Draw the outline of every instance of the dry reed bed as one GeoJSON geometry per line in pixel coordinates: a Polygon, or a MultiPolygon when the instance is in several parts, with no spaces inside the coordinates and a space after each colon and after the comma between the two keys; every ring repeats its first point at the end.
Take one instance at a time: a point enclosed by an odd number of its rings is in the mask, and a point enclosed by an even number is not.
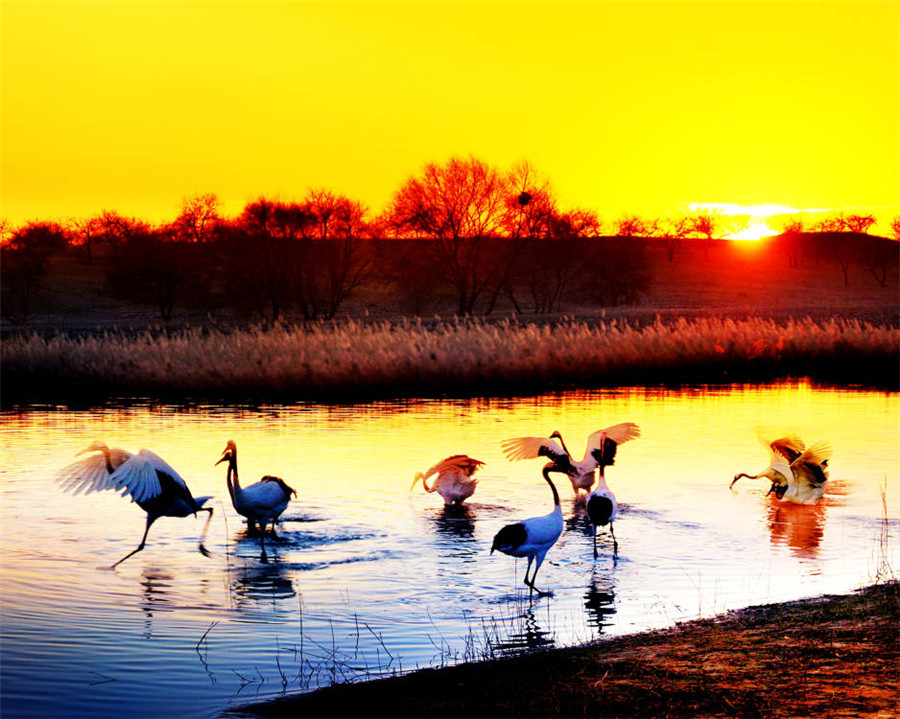
{"type": "Polygon", "coordinates": [[[109,333],[88,337],[22,335],[4,341],[0,355],[5,380],[21,380],[145,390],[208,391],[251,390],[308,393],[398,390],[445,390],[470,386],[509,386],[607,382],[624,377],[658,380],[686,371],[717,373],[757,368],[775,375],[821,364],[895,363],[900,353],[900,329],[852,320],[815,321],[807,319],[780,322],[760,319],[683,319],[638,327],[616,321],[592,325],[568,320],[552,325],[450,321],[427,327],[418,322],[366,324],[351,321],[335,326],[254,328],[231,332],[190,330],[169,337],[149,332],[130,337],[109,333]]]}

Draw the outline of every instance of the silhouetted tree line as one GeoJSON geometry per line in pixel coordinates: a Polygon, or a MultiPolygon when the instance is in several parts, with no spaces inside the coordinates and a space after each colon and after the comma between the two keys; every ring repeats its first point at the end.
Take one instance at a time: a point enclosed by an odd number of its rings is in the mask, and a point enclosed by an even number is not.
{"type": "MultiPolygon", "coordinates": [[[[716,214],[702,213],[661,220],[625,216],[615,223],[613,236],[603,236],[599,217],[588,209],[561,211],[548,183],[525,162],[504,173],[476,158],[454,158],[443,164],[432,163],[402,185],[383,214],[371,220],[363,204],[325,190],[314,190],[298,203],[261,198],[248,204],[237,218],[222,217],[217,196],[209,194],[184,199],[175,221],[159,227],[109,211],[64,225],[35,221],[15,230],[2,224],[2,310],[11,322],[26,323],[52,254],[73,251],[88,266],[102,261],[108,289],[119,298],[152,304],[167,324],[179,304],[212,308],[226,306],[251,312],[270,323],[289,313],[311,320],[333,318],[348,299],[363,288],[404,313],[425,314],[450,305],[460,314],[489,314],[501,306],[523,313],[558,313],[567,302],[605,306],[637,302],[650,285],[645,254],[649,238],[663,239],[669,263],[686,239],[720,239],[724,234],[716,214]]],[[[858,236],[874,224],[874,218],[839,215],[814,231],[828,237],[815,259],[837,263],[848,283],[849,266],[857,263],[885,287],[898,259],[884,244],[860,242],[858,236]],[[845,233],[857,233],[850,243],[845,233]]],[[[795,221],[777,240],[793,267],[798,263],[810,233],[795,221]]],[[[894,221],[894,232],[900,240],[900,222],[894,221]]]]}

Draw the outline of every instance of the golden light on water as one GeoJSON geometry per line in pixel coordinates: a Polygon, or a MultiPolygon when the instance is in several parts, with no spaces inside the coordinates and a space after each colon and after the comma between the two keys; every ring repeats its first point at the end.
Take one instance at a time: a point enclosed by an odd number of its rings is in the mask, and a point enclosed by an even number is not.
{"type": "Polygon", "coordinates": [[[473,400],[414,400],[333,407],[315,404],[248,406],[134,406],[87,411],[39,409],[3,415],[0,519],[4,528],[28,525],[28,531],[5,531],[0,545],[4,691],[54,717],[77,700],[85,715],[133,715],[135,696],[157,716],[177,705],[185,717],[212,716],[244,689],[241,677],[255,676],[274,693],[318,663],[321,651],[348,651],[358,665],[383,667],[385,647],[406,666],[434,666],[436,641],[461,644],[488,627],[498,643],[523,648],[522,614],[527,612],[530,634],[557,646],[651,628],[750,605],[853,590],[898,561],[896,509],[900,472],[896,431],[900,409],[897,393],[824,389],[802,382],[758,387],[630,388],[473,400]],[[555,591],[543,604],[531,604],[521,589],[523,562],[489,552],[494,533],[507,523],[549,511],[553,499],[540,473],[543,459],[507,462],[500,448],[501,439],[561,431],[573,455],[580,459],[588,432],[622,421],[638,422],[643,436],[620,447],[607,477],[619,500],[618,561],[613,561],[608,534],[600,537],[600,559],[593,560],[590,530],[565,478],[557,480],[566,528],[541,569],[539,583],[555,591]],[[133,450],[148,446],[184,475],[195,495],[212,494],[215,512],[202,555],[196,546],[206,517],[163,518],[151,528],[146,548],[110,572],[98,571],[136,547],[144,528],[144,512],[114,492],[69,496],[52,483],[53,472],[96,438],[133,450]],[[756,431],[772,434],[794,432],[809,442],[828,440],[834,449],[829,490],[817,506],[785,507],[765,496],[766,482],[745,480],[728,489],[735,472],[760,472],[769,462],[756,431]],[[257,539],[248,537],[225,492],[224,469],[214,465],[229,438],[239,444],[241,475],[246,484],[268,473],[279,475],[298,490],[263,564],[257,539]],[[486,461],[477,490],[462,513],[444,513],[440,497],[410,487],[413,474],[458,451],[486,461]],[[595,610],[597,593],[606,599],[604,619],[595,610]]]}

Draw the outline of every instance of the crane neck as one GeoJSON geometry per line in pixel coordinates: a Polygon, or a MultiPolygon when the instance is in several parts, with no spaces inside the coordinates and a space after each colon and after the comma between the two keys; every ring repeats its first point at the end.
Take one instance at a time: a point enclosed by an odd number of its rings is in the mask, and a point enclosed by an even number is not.
{"type": "Polygon", "coordinates": [[[434,493],[435,489],[434,485],[430,488],[427,483],[427,478],[420,472],[416,474],[416,478],[421,480],[424,490],[429,493],[434,493]]]}
{"type": "Polygon", "coordinates": [[[236,456],[233,452],[228,458],[228,466],[226,478],[226,482],[227,488],[233,501],[236,493],[241,493],[241,487],[239,482],[236,456]]]}
{"type": "Polygon", "coordinates": [[[568,449],[563,439],[561,434],[557,433],[559,437],[559,441],[563,449],[571,460],[572,457],[571,454],[568,449]]]}
{"type": "Polygon", "coordinates": [[[558,493],[556,488],[549,476],[549,471],[552,465],[544,467],[542,471],[543,476],[550,486],[553,494],[554,501],[555,507],[560,508],[560,501],[558,493]]]}
{"type": "Polygon", "coordinates": [[[607,490],[609,489],[605,479],[604,469],[604,465],[600,465],[597,471],[598,477],[598,481],[597,488],[607,490]]]}

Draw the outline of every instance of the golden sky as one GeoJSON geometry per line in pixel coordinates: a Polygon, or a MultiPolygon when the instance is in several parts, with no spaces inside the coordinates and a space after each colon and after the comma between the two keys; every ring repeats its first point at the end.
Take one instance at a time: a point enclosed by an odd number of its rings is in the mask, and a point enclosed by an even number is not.
{"type": "Polygon", "coordinates": [[[86,216],[107,208],[156,222],[174,218],[184,196],[216,192],[229,216],[258,196],[300,200],[310,188],[325,188],[358,200],[379,213],[404,181],[428,163],[471,154],[504,170],[525,158],[552,183],[562,208],[584,207],[608,222],[629,212],[648,217],[687,210],[691,203],[724,203],[873,212],[885,220],[900,214],[900,2],[714,1],[509,0],[288,2],[0,0],[0,216],[13,222],[86,216]]]}

